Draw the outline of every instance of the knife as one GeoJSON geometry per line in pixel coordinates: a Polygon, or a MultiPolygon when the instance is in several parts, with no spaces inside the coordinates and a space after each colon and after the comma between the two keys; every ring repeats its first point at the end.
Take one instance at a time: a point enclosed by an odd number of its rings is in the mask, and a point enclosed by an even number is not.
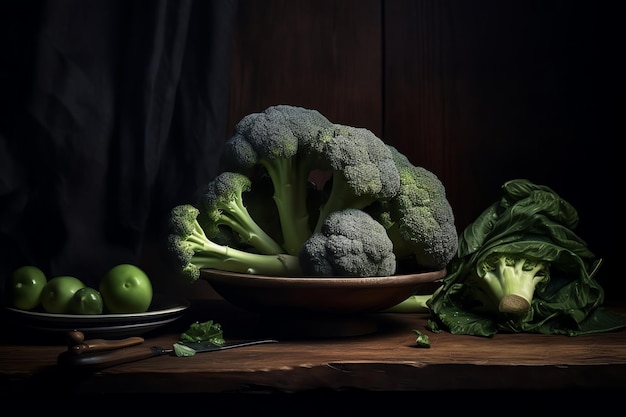
{"type": "MultiPolygon", "coordinates": [[[[62,366],[96,368],[100,369],[120,364],[146,359],[157,356],[168,355],[174,354],[174,348],[169,349],[158,346],[136,346],[104,351],[97,351],[90,353],[77,354],[70,350],[65,351],[60,354],[57,359],[57,363],[62,366]]],[[[198,353],[209,352],[268,343],[278,343],[278,341],[273,339],[262,339],[260,340],[248,340],[232,342],[226,342],[220,345],[197,342],[178,342],[184,345],[192,348],[198,353]]]]}

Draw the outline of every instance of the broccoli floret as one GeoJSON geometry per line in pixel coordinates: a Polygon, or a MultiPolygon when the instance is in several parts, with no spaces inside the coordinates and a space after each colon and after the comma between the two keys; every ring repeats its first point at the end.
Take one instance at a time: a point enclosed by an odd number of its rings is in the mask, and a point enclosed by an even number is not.
{"type": "Polygon", "coordinates": [[[393,251],[393,245],[386,232],[385,228],[364,211],[356,209],[346,209],[332,212],[322,224],[321,231],[313,234],[304,244],[299,254],[299,258],[302,270],[305,275],[320,276],[350,276],[355,277],[378,276],[387,276],[395,274],[396,260],[393,251]]]}
{"type": "Polygon", "coordinates": [[[199,221],[204,230],[207,237],[211,238],[220,233],[219,226],[226,226],[232,229],[239,237],[242,243],[253,247],[261,254],[276,254],[284,252],[281,246],[256,223],[245,206],[243,194],[251,190],[251,180],[246,176],[239,173],[223,171],[202,189],[198,204],[200,210],[199,221]]]}
{"type": "Polygon", "coordinates": [[[387,232],[394,244],[394,250],[400,264],[412,265],[413,271],[416,266],[423,269],[440,269],[445,267],[455,255],[458,247],[458,238],[453,211],[446,195],[445,187],[435,174],[422,167],[413,165],[406,156],[390,145],[387,145],[392,155],[400,177],[400,185],[398,193],[386,202],[377,203],[366,210],[387,228],[387,232]]]}
{"type": "Polygon", "coordinates": [[[252,253],[217,244],[209,239],[198,221],[199,210],[194,206],[187,203],[173,207],[169,220],[168,251],[182,277],[187,279],[190,283],[196,281],[200,276],[200,270],[205,268],[218,269],[231,272],[278,276],[286,276],[301,275],[297,256],[282,254],[269,255],[252,253]]]}
{"type": "Polygon", "coordinates": [[[225,170],[237,171],[251,177],[258,165],[263,166],[272,180],[274,187],[274,201],[278,210],[284,241],[283,246],[288,254],[297,254],[302,244],[311,234],[306,203],[307,199],[307,185],[311,168],[312,159],[301,151],[301,143],[314,141],[320,130],[333,124],[318,111],[287,105],[278,105],[267,108],[264,112],[250,114],[241,119],[235,127],[235,135],[225,143],[221,162],[225,170]]]}
{"type": "Polygon", "coordinates": [[[316,154],[320,162],[320,169],[329,169],[332,173],[330,190],[327,201],[322,205],[317,223],[314,232],[319,232],[327,217],[334,211],[350,208],[363,209],[374,202],[379,201],[385,201],[396,195],[400,186],[400,177],[391,152],[383,141],[367,129],[336,124],[321,132],[317,140],[308,144],[309,154],[316,154]]]}
{"type": "Polygon", "coordinates": [[[475,293],[476,299],[480,299],[483,305],[476,308],[493,312],[510,313],[519,315],[524,314],[529,310],[536,290],[539,291],[546,286],[550,278],[550,262],[529,259],[521,255],[496,253],[477,265],[476,277],[467,282],[481,290],[475,293]]]}

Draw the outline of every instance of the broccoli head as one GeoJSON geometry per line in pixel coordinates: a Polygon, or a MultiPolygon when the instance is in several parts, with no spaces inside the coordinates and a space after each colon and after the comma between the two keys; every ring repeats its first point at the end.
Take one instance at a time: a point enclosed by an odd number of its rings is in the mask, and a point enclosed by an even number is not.
{"type": "Polygon", "coordinates": [[[303,245],[299,255],[302,272],[306,275],[319,276],[350,276],[354,277],[383,276],[394,275],[396,267],[396,260],[393,251],[393,245],[386,232],[385,228],[368,214],[361,210],[355,209],[346,209],[332,212],[322,224],[321,231],[313,234],[303,245]]]}
{"type": "Polygon", "coordinates": [[[243,174],[227,171],[223,171],[211,181],[202,189],[198,205],[200,210],[199,221],[207,236],[211,238],[220,233],[220,226],[228,227],[239,236],[241,243],[252,246],[261,254],[275,254],[283,252],[282,246],[263,230],[251,216],[244,203],[244,193],[251,191],[251,180],[243,174]]]}
{"type": "Polygon", "coordinates": [[[400,179],[398,170],[394,162],[392,153],[381,139],[367,129],[336,124],[321,132],[317,141],[308,144],[307,149],[309,154],[317,155],[320,169],[329,169],[332,175],[330,189],[327,200],[322,204],[314,232],[319,232],[326,219],[332,212],[349,208],[362,209],[377,201],[386,201],[398,193],[400,185],[400,179]]]}

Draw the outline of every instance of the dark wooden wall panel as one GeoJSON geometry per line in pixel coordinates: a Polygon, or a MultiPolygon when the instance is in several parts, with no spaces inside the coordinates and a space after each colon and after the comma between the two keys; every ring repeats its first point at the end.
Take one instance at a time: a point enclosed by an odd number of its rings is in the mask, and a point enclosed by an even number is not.
{"type": "Polygon", "coordinates": [[[552,167],[548,160],[563,149],[567,140],[566,97],[561,93],[567,88],[560,76],[565,62],[561,61],[566,39],[553,31],[563,25],[550,10],[534,10],[530,2],[480,2],[484,7],[476,7],[474,2],[392,0],[385,3],[385,74],[385,138],[398,144],[414,162],[433,170],[448,185],[449,197],[457,209],[459,226],[464,227],[491,201],[498,195],[500,186],[505,180],[524,176],[536,182],[554,182],[552,167]]]}
{"type": "Polygon", "coordinates": [[[232,126],[246,114],[261,111],[270,105],[281,104],[297,105],[318,110],[333,122],[366,127],[378,135],[382,134],[382,36],[381,5],[379,0],[341,0],[292,1],[276,0],[267,1],[241,0],[238,24],[235,37],[229,125],[232,126]]]}
{"type": "MultiPolygon", "coordinates": [[[[385,29],[384,58],[384,140],[398,148],[415,164],[422,166],[437,174],[444,184],[449,186],[448,195],[451,201],[466,201],[467,194],[476,188],[468,175],[458,179],[457,173],[467,165],[470,145],[464,136],[457,134],[462,127],[455,107],[468,98],[458,97],[464,93],[462,89],[451,77],[451,66],[452,48],[449,42],[449,13],[445,2],[433,1],[404,1],[392,0],[384,2],[384,25],[385,29]]],[[[467,220],[468,212],[461,209],[456,215],[461,223],[467,220]]]]}

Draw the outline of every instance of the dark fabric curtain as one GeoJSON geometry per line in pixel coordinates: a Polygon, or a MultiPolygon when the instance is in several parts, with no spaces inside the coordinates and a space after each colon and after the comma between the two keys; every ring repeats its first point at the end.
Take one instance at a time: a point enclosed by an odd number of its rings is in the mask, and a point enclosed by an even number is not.
{"type": "Polygon", "coordinates": [[[140,263],[144,242],[159,242],[164,237],[169,211],[176,204],[191,201],[198,187],[216,174],[217,159],[226,135],[231,47],[237,0],[58,0],[38,1],[2,2],[0,21],[1,54],[0,79],[0,253],[3,278],[19,265],[36,264],[49,275],[75,275],[94,286],[108,268],[120,262],[140,263]]]}

